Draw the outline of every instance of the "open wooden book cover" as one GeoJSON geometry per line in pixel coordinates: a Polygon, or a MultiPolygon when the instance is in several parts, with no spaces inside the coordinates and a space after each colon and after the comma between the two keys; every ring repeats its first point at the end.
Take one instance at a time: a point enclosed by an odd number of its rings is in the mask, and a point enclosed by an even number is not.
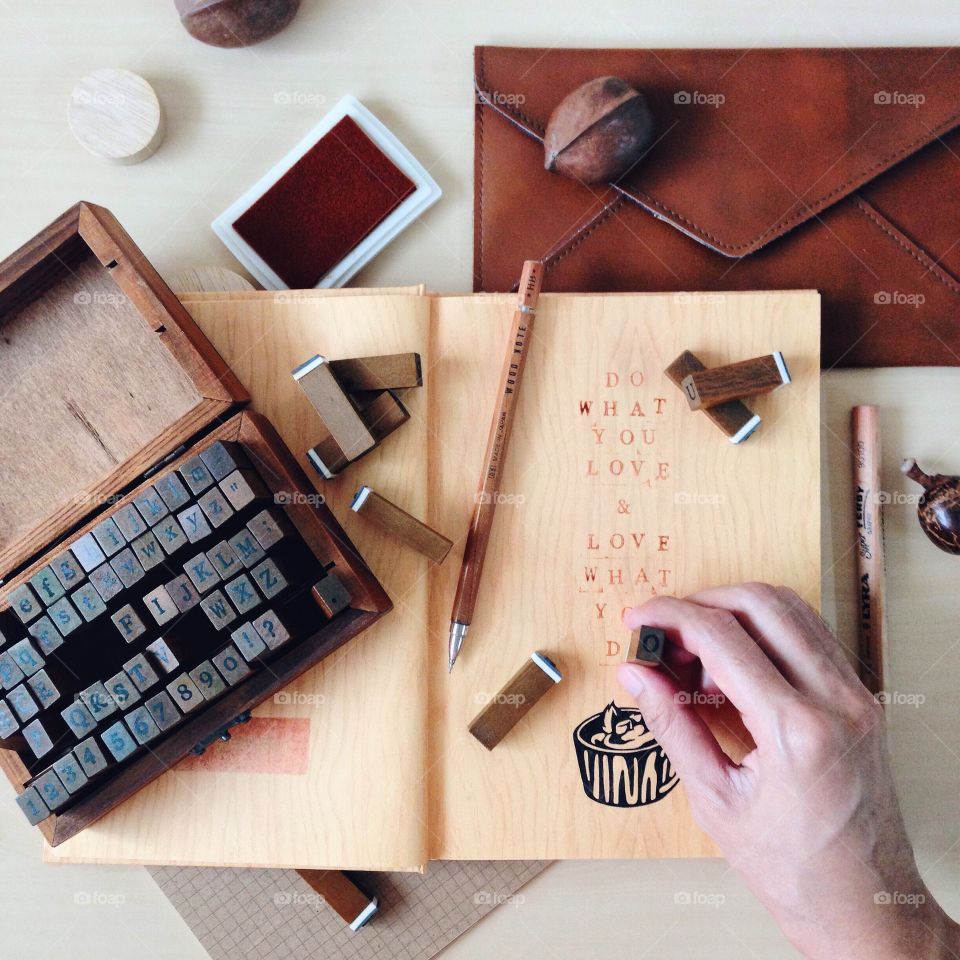
{"type": "Polygon", "coordinates": [[[659,747],[634,747],[611,736],[609,704],[631,709],[614,676],[628,638],[620,620],[623,610],[657,593],[684,595],[707,585],[757,579],[790,585],[813,604],[819,599],[819,296],[802,291],[752,294],[543,295],[474,622],[452,676],[445,665],[448,622],[515,298],[507,295],[431,296],[409,293],[324,296],[313,292],[189,297],[186,305],[302,461],[323,430],[289,372],[314,352],[336,358],[418,350],[423,357],[425,387],[402,393],[412,418],[377,450],[332,481],[315,482],[397,604],[394,612],[259,709],[231,741],[184,762],[86,832],[46,854],[48,860],[361,869],[419,869],[430,859],[661,858],[716,855],[716,850],[691,819],[681,783],[659,747]],[[710,366],[782,350],[794,383],[749,403],[764,423],[748,442],[736,447],[701,413],[693,413],[662,371],[686,348],[710,366]],[[554,659],[565,677],[491,753],[467,733],[468,723],[535,649],[554,659]],[[348,510],[353,493],[364,482],[456,541],[444,565],[435,567],[348,510]]]}

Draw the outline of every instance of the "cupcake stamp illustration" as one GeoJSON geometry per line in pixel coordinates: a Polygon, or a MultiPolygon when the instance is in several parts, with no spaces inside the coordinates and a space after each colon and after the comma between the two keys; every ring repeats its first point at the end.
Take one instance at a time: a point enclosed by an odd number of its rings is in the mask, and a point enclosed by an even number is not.
{"type": "Polygon", "coordinates": [[[678,778],[669,759],[646,725],[639,710],[631,707],[623,708],[611,702],[603,711],[584,720],[574,731],[573,736],[583,788],[588,797],[600,804],[616,807],[636,807],[655,803],[668,794],[678,783],[678,778]]]}

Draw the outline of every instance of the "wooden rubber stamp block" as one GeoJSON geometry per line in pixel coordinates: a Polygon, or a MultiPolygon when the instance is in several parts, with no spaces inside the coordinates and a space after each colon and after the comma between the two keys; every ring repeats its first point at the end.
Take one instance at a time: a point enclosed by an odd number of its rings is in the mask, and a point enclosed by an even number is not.
{"type": "Polygon", "coordinates": [[[237,619],[237,614],[220,589],[216,589],[202,600],[200,606],[215,630],[222,630],[237,619]]]}
{"type": "Polygon", "coordinates": [[[245,568],[234,550],[227,541],[222,541],[206,553],[207,558],[222,578],[227,579],[236,575],[245,568]]]}
{"type": "Polygon", "coordinates": [[[37,595],[44,604],[48,605],[53,603],[65,594],[65,589],[56,576],[50,566],[45,566],[30,578],[30,584],[37,595]]]}
{"type": "Polygon", "coordinates": [[[67,726],[79,740],[93,733],[98,723],[83,703],[76,701],[61,711],[61,715],[67,726]]]}
{"type": "Polygon", "coordinates": [[[74,752],[84,772],[89,779],[108,769],[109,763],[96,741],[92,736],[79,742],[74,752]]]}
{"type": "Polygon", "coordinates": [[[201,494],[197,501],[211,525],[216,528],[228,521],[234,512],[224,495],[218,487],[201,494]]]}
{"type": "Polygon", "coordinates": [[[247,614],[258,606],[261,601],[260,595],[247,574],[241,574],[225,584],[224,591],[234,606],[240,614],[247,614]]]}
{"type": "Polygon", "coordinates": [[[233,508],[238,511],[258,500],[270,497],[270,492],[260,478],[254,471],[242,468],[229,473],[220,483],[221,490],[233,508]]]}
{"type": "Polygon", "coordinates": [[[118,708],[116,703],[110,695],[103,683],[97,682],[88,687],[78,695],[78,699],[87,709],[98,724],[115,713],[118,708]]]}
{"type": "Polygon", "coordinates": [[[179,468],[181,476],[193,495],[197,496],[214,484],[214,479],[210,471],[200,455],[195,455],[183,463],[179,468]]]}
{"type": "Polygon", "coordinates": [[[134,498],[134,503],[148,525],[152,526],[159,522],[170,511],[165,502],[153,486],[149,486],[134,498]]]}
{"type": "Polygon", "coordinates": [[[170,472],[154,480],[153,487],[170,510],[178,510],[188,504],[190,500],[190,495],[179,476],[174,472],[170,472]]]}
{"type": "Polygon", "coordinates": [[[41,718],[37,718],[23,728],[23,734],[34,755],[39,759],[43,757],[53,750],[54,745],[51,736],[41,718]]]}
{"type": "Polygon", "coordinates": [[[254,536],[262,549],[266,551],[271,549],[287,538],[293,536],[293,527],[278,511],[271,509],[266,509],[254,516],[247,524],[247,528],[254,536]]]}
{"type": "Polygon", "coordinates": [[[179,721],[182,715],[166,692],[162,691],[146,701],[145,705],[159,729],[164,731],[176,725],[179,721]]]}
{"type": "Polygon", "coordinates": [[[300,876],[343,920],[355,932],[367,923],[375,914],[378,908],[378,901],[376,897],[371,897],[355,884],[351,878],[340,871],[328,870],[297,870],[300,876]]]}
{"type": "Polygon", "coordinates": [[[164,551],[168,556],[185,546],[189,542],[182,528],[176,519],[172,516],[164,519],[152,528],[151,532],[161,545],[164,551]]]}
{"type": "Polygon", "coordinates": [[[28,632],[35,640],[40,651],[44,656],[48,656],[64,643],[64,639],[48,616],[42,616],[28,627],[28,632]]]}
{"type": "Polygon", "coordinates": [[[637,630],[632,632],[630,642],[625,653],[625,660],[639,662],[652,665],[658,665],[662,663],[666,641],[666,634],[660,629],[646,626],[642,626],[637,630]]]}
{"type": "Polygon", "coordinates": [[[201,460],[206,465],[215,481],[221,481],[236,470],[250,467],[249,459],[241,444],[231,441],[217,441],[200,453],[201,460]]]}
{"type": "Polygon", "coordinates": [[[139,690],[125,670],[108,679],[104,684],[108,692],[121,709],[124,710],[136,703],[141,699],[139,690]]]}
{"type": "Polygon", "coordinates": [[[138,743],[123,720],[118,720],[103,733],[103,742],[107,749],[117,761],[123,761],[138,750],[138,743]]]}
{"type": "Polygon", "coordinates": [[[69,793],[66,789],[53,769],[49,769],[36,778],[32,785],[41,795],[45,803],[50,810],[56,810],[63,806],[69,799],[69,793]]]}
{"type": "Polygon", "coordinates": [[[106,68],[97,70],[80,80],[73,90],[70,101],[68,116],[71,131],[81,145],[98,158],[121,164],[134,164],[146,159],[157,149],[163,138],[163,116],[159,100],[150,84],[140,76],[124,69],[106,68]]]}
{"type": "Polygon", "coordinates": [[[329,361],[330,367],[344,389],[351,392],[366,391],[378,391],[419,387],[423,385],[421,357],[418,353],[396,354],[336,360],[329,361]]]}
{"type": "Polygon", "coordinates": [[[367,486],[361,486],[354,498],[351,509],[371,520],[414,549],[428,557],[436,563],[442,563],[452,546],[453,542],[377,493],[367,486]]]}
{"type": "Polygon", "coordinates": [[[198,504],[193,504],[176,516],[190,543],[195,543],[204,539],[212,533],[211,528],[203,512],[198,504]]]}
{"type": "MultiPolygon", "coordinates": [[[[732,400],[701,411],[726,434],[732,443],[739,444],[752,435],[761,423],[761,418],[753,413],[740,400],[732,400]]],[[[684,351],[665,371],[666,376],[682,391],[682,383],[688,375],[708,369],[691,351],[684,351]]]]}
{"type": "Polygon", "coordinates": [[[507,734],[532,708],[546,693],[562,680],[562,675],[552,661],[540,652],[535,652],[519,671],[492,697],[487,705],[470,725],[469,732],[489,750],[493,750],[507,734]]]}
{"type": "Polygon", "coordinates": [[[106,561],[106,556],[94,537],[90,532],[70,544],[70,550],[85,572],[88,573],[106,561]]]}
{"type": "Polygon", "coordinates": [[[223,679],[231,686],[236,684],[250,675],[251,671],[244,659],[234,646],[230,645],[212,658],[212,662],[223,679]]]}
{"type": "MultiPolygon", "coordinates": [[[[397,397],[389,390],[371,396],[367,402],[357,401],[363,419],[378,445],[410,418],[409,413],[397,397]]],[[[326,479],[331,479],[337,475],[352,462],[343,452],[333,437],[328,435],[314,447],[307,451],[307,458],[319,473],[326,479]]]]}
{"type": "Polygon", "coordinates": [[[140,617],[129,603],[112,614],[111,619],[123,638],[129,643],[134,641],[146,631],[146,627],[140,617]]]}
{"type": "Polygon", "coordinates": [[[139,654],[123,665],[123,669],[140,692],[142,693],[160,681],[158,676],[144,654],[139,654]]]}
{"type": "Polygon", "coordinates": [[[41,614],[43,607],[32,589],[25,583],[8,593],[7,599],[11,608],[22,623],[27,624],[41,614]]]}
{"type": "Polygon", "coordinates": [[[91,532],[107,557],[113,556],[126,545],[126,540],[113,518],[107,518],[95,526],[91,532]]]}
{"type": "Polygon", "coordinates": [[[51,812],[36,789],[32,786],[26,789],[17,797],[16,801],[31,825],[37,825],[50,816],[51,812]]]}
{"type": "Polygon", "coordinates": [[[243,624],[231,634],[231,638],[243,657],[248,662],[252,662],[266,652],[267,648],[262,638],[250,622],[243,624]]]}
{"type": "Polygon", "coordinates": [[[126,714],[125,720],[136,741],[141,745],[149,742],[159,735],[161,731],[155,722],[151,713],[146,706],[140,706],[126,714]]]}
{"type": "Polygon", "coordinates": [[[104,602],[108,602],[123,590],[123,584],[119,577],[109,564],[106,563],[90,572],[89,577],[90,582],[104,602]]]}
{"type": "Polygon", "coordinates": [[[351,599],[349,592],[340,579],[334,573],[329,573],[312,587],[312,596],[327,617],[332,618],[350,605],[351,599]]]}
{"type": "Polygon", "coordinates": [[[743,399],[770,392],[792,382],[782,353],[776,352],[769,355],[750,359],[727,365],[690,373],[681,381],[681,387],[692,410],[712,407],[732,400],[743,399]]]}
{"type": "Polygon", "coordinates": [[[0,700],[0,741],[4,741],[8,740],[16,734],[20,727],[20,724],[18,719],[5,701],[0,700]]]}
{"type": "Polygon", "coordinates": [[[131,548],[127,547],[114,557],[111,561],[111,566],[126,587],[131,587],[144,577],[144,570],[131,548]]]}
{"type": "Polygon", "coordinates": [[[48,609],[48,615],[61,634],[65,638],[71,633],[82,626],[83,621],[67,597],[63,597],[48,609]]]}
{"type": "Polygon", "coordinates": [[[252,626],[269,649],[274,650],[291,640],[291,633],[285,621],[273,610],[268,610],[252,621],[252,626]]]}
{"type": "Polygon", "coordinates": [[[72,750],[53,764],[52,768],[69,793],[75,793],[88,783],[88,778],[73,751],[72,750]]]}
{"type": "Polygon", "coordinates": [[[204,699],[210,700],[214,699],[226,690],[226,684],[210,661],[205,661],[189,672],[189,676],[199,690],[204,699]]]}
{"type": "Polygon", "coordinates": [[[272,558],[269,557],[251,569],[250,575],[265,597],[271,599],[277,596],[288,587],[289,582],[282,569],[272,558]]]}
{"type": "Polygon", "coordinates": [[[245,568],[253,567],[264,558],[265,553],[258,540],[250,530],[245,527],[226,542],[245,568]]]}
{"type": "Polygon", "coordinates": [[[112,518],[127,542],[132,541],[147,531],[147,525],[142,515],[133,504],[125,504],[114,513],[112,518]]]}
{"type": "Polygon", "coordinates": [[[315,356],[293,371],[293,376],[315,408],[333,438],[349,460],[355,459],[375,446],[375,439],[360,416],[352,400],[341,386],[325,358],[321,356],[315,356]]]}

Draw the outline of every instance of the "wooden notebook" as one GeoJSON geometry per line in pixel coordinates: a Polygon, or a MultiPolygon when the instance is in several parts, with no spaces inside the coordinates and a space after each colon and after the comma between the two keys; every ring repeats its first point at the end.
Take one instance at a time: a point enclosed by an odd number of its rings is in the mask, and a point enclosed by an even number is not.
{"type": "MultiPolygon", "coordinates": [[[[757,579],[790,585],[814,605],[819,599],[819,296],[802,291],[746,294],[543,295],[476,616],[453,675],[446,673],[446,642],[451,605],[515,298],[505,295],[433,297],[407,293],[330,297],[270,293],[187,299],[187,307],[301,460],[323,430],[289,371],[317,351],[333,358],[415,350],[423,355],[425,387],[402,395],[412,419],[373,453],[332,481],[315,482],[397,604],[393,613],[255,712],[256,731],[185,762],[89,830],[47,854],[49,860],[248,866],[415,870],[432,859],[662,858],[716,855],[715,848],[694,823],[673,769],[656,745],[610,745],[610,720],[631,718],[631,705],[614,677],[629,635],[619,623],[623,609],[657,593],[686,594],[706,585],[757,579]],[[693,413],[662,371],[685,348],[711,366],[781,350],[789,363],[793,384],[749,402],[764,423],[750,440],[736,447],[701,413],[693,413]],[[468,734],[468,723],[535,649],[553,658],[565,677],[491,753],[468,734]],[[446,563],[436,568],[348,510],[352,494],[364,482],[456,541],[446,563]]],[[[716,727],[732,752],[739,749],[733,727],[722,721],[716,727]]]]}

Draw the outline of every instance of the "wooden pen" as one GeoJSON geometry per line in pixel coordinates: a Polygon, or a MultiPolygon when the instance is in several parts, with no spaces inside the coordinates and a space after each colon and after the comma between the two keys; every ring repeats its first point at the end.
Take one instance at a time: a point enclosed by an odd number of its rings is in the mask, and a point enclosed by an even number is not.
{"type": "Polygon", "coordinates": [[[508,349],[501,374],[497,401],[484,459],[484,469],[477,491],[474,511],[466,543],[451,619],[448,652],[448,670],[452,670],[473,617],[486,551],[489,541],[505,458],[515,415],[523,374],[533,332],[536,305],[543,279],[544,267],[541,261],[525,261],[508,349]]]}

